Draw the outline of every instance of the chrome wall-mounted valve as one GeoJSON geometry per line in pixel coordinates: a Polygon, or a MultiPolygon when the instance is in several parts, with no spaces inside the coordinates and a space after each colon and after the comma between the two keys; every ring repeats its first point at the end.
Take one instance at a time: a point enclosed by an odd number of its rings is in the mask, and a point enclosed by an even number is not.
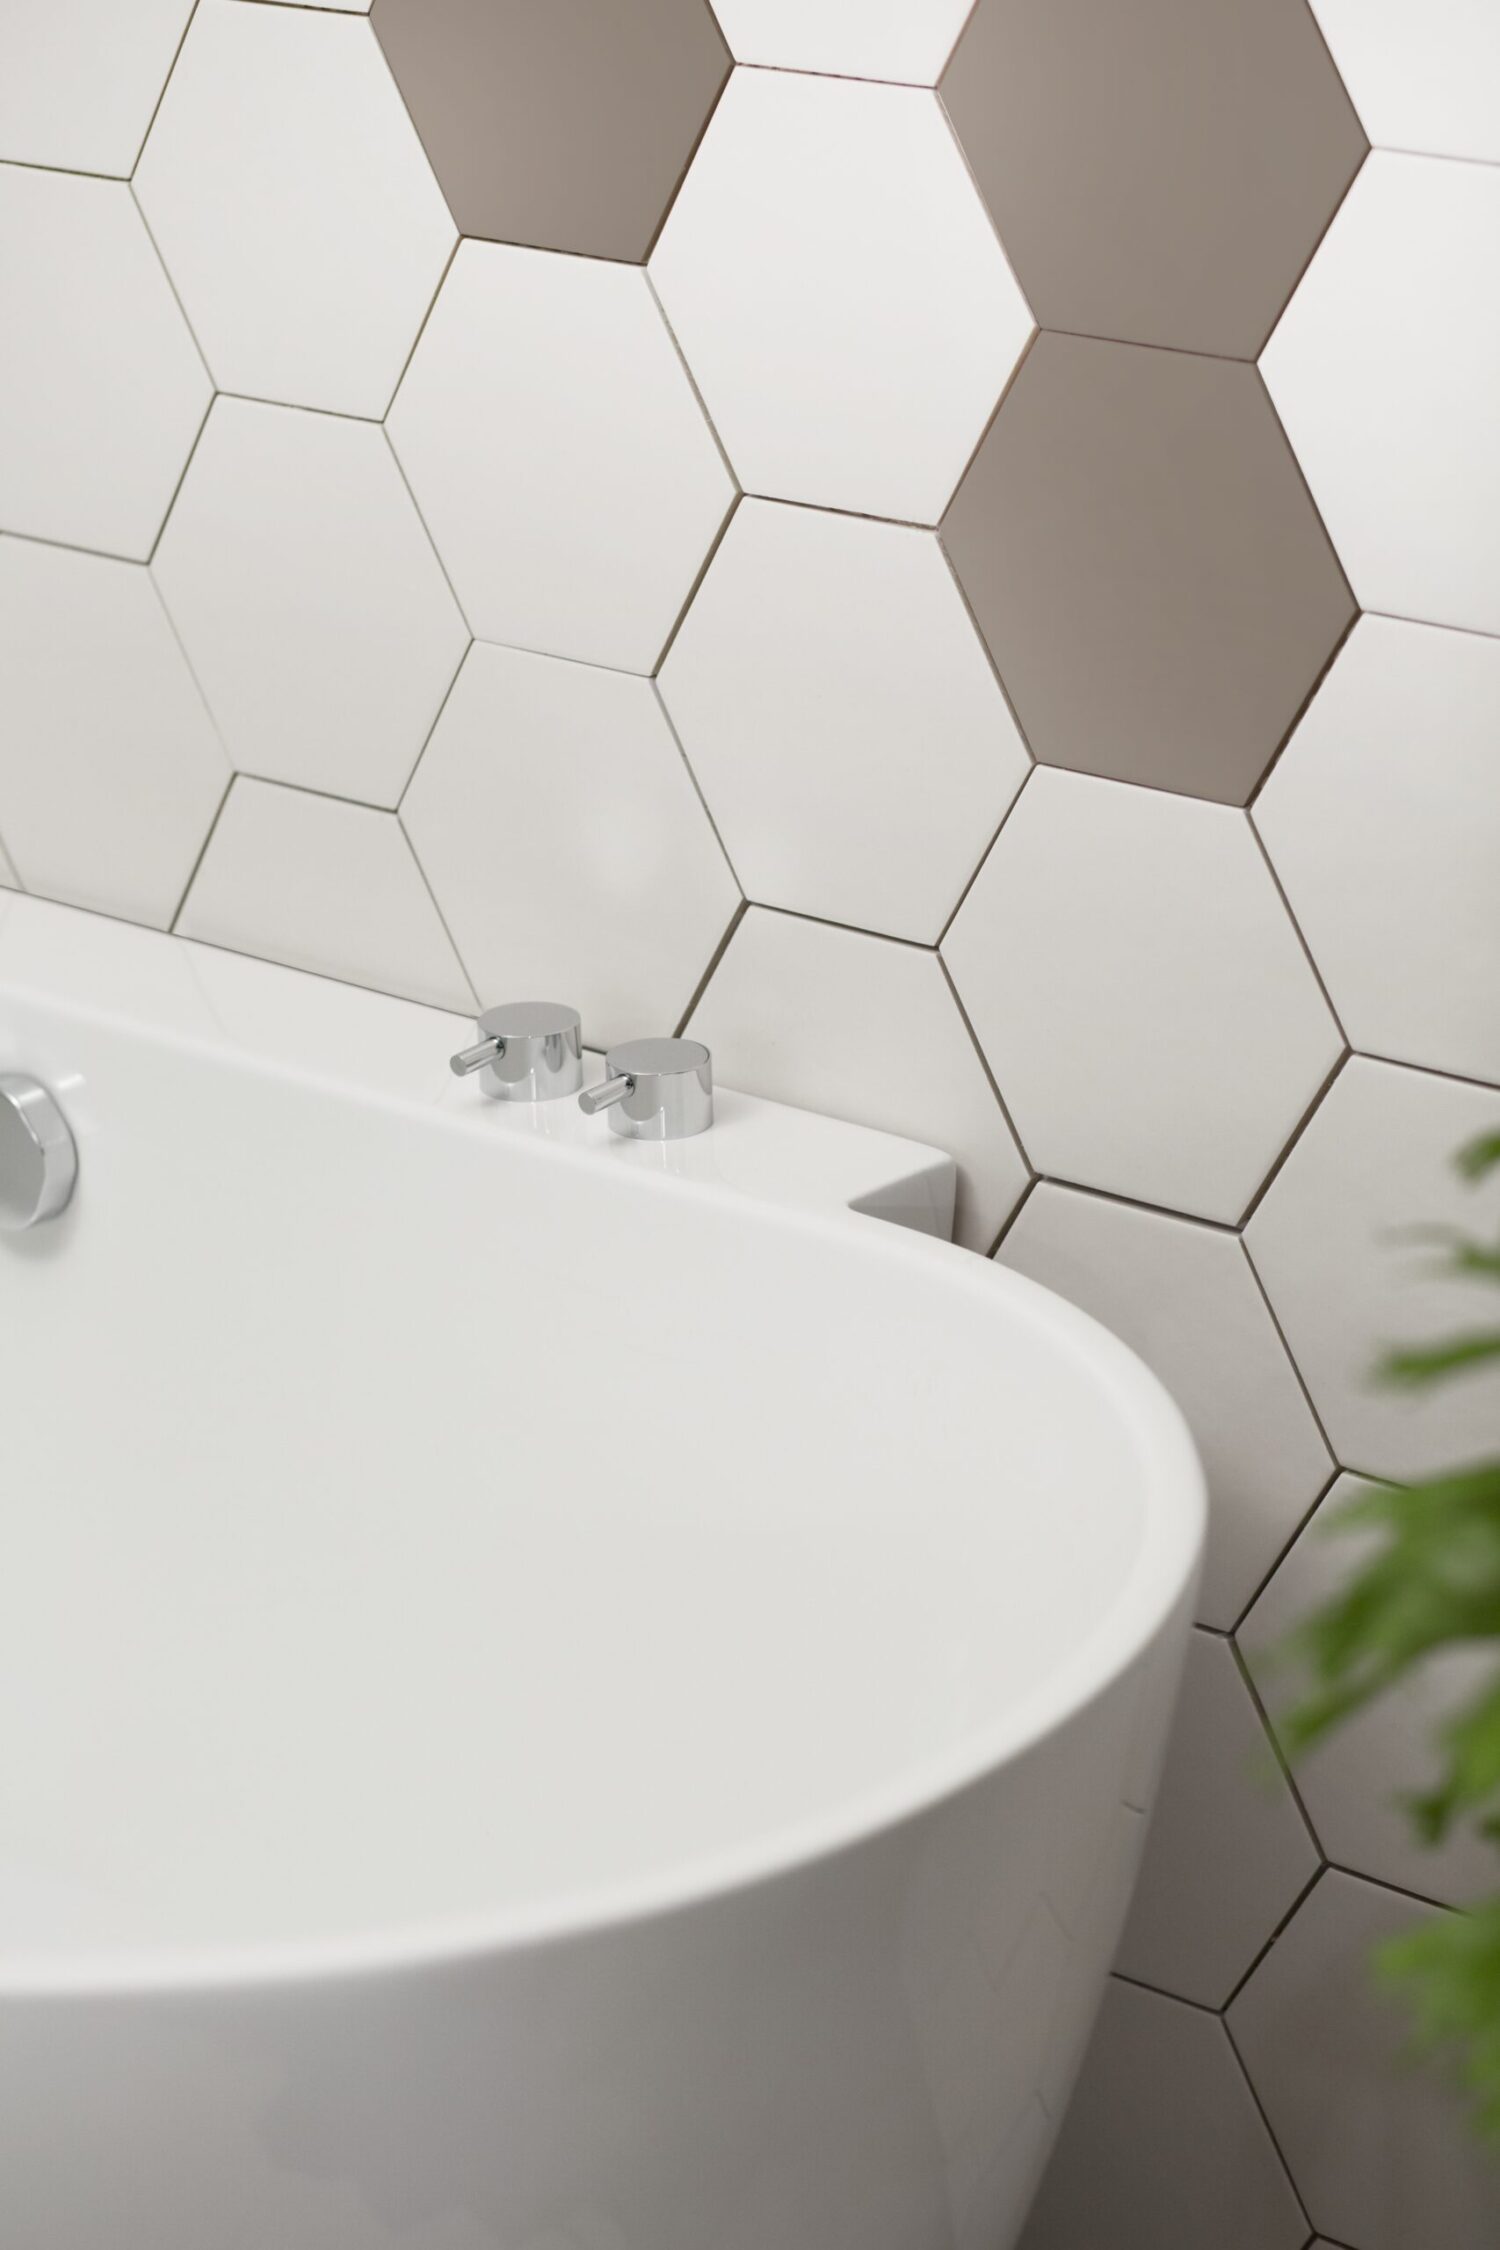
{"type": "Polygon", "coordinates": [[[516,1102],[540,1102],[576,1093],[582,1084],[582,1038],[579,1012],[565,1005],[539,1002],[519,1002],[486,1009],[478,1019],[479,1042],[451,1057],[450,1068],[461,1078],[482,1071],[481,1089],[493,1099],[516,1102]]]}
{"type": "Polygon", "coordinates": [[[676,1038],[649,1038],[618,1045],[606,1053],[604,1082],[579,1095],[579,1107],[591,1115],[608,1109],[611,1130],[628,1138],[665,1141],[690,1137],[707,1129],[713,1122],[711,1050],[696,1041],[676,1038]]]}
{"type": "Polygon", "coordinates": [[[78,1173],[77,1151],[68,1123],[51,1093],[35,1079],[18,1074],[0,1074],[0,1230],[20,1232],[60,1214],[71,1199],[78,1173]]]}

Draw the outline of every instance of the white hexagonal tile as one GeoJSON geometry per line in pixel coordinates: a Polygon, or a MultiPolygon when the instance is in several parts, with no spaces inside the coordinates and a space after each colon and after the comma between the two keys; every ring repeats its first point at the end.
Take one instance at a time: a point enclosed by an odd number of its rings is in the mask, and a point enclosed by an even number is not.
{"type": "Polygon", "coordinates": [[[1378,148],[1493,160],[1500,159],[1500,14],[1488,0],[1309,0],[1370,141],[1378,148]]]}
{"type": "Polygon", "coordinates": [[[1368,1958],[1374,1945],[1429,1920],[1436,1911],[1334,1870],[1323,1876],[1228,2012],[1230,2029],[1311,2218],[1340,2242],[1377,2250],[1491,2250],[1500,2236],[1500,2168],[1469,2127],[1462,2104],[1441,2072],[1415,2063],[1410,2052],[1410,2017],[1404,2007],[1377,1992],[1368,1958]]]}
{"type": "Polygon", "coordinates": [[[0,37],[0,160],[124,178],[130,175],[192,9],[193,0],[24,0],[7,0],[0,37]]]}
{"type": "Polygon", "coordinates": [[[711,1046],[720,1078],[744,1090],[910,1137],[947,1150],[958,1162],[957,1240],[986,1251],[1027,1185],[1027,1170],[937,959],[931,951],[761,908],[751,908],[741,921],[692,1016],[691,1029],[711,1046]],[[890,1067],[892,1029],[899,1025],[901,1070],[890,1067]]]}
{"type": "Polygon", "coordinates": [[[176,925],[180,935],[466,1014],[477,1004],[396,815],[282,786],[241,778],[234,783],[176,925]]]}
{"type": "Polygon", "coordinates": [[[1500,737],[1500,643],[1474,635],[1368,616],[1358,623],[1259,797],[1253,817],[1355,1049],[1471,1076],[1500,1080],[1500,915],[1496,911],[1496,872],[1500,865],[1500,795],[1495,776],[1495,746],[1500,737]]]}
{"type": "Polygon", "coordinates": [[[1429,1224],[1492,1232],[1494,1191],[1464,1186],[1452,1168],[1453,1153],[1474,1136],[1500,1128],[1500,1095],[1466,1083],[1357,1057],[1347,1062],[1248,1225],[1245,1241],[1340,1462],[1371,1474],[1400,1480],[1453,1467],[1500,1446],[1500,1398],[1483,1375],[1458,1377],[1424,1392],[1395,1391],[1372,1380],[1376,1360],[1388,1348],[1426,1343],[1473,1326],[1481,1313],[1471,1281],[1437,1276],[1431,1243],[1402,1241],[1403,1231],[1429,1224]]]}
{"type": "Polygon", "coordinates": [[[149,575],[141,566],[9,538],[0,542],[0,834],[27,889],[75,904],[159,926],[170,924],[228,782],[229,770],[221,745],[149,575]]]}
{"type": "Polygon", "coordinates": [[[740,902],[740,895],[650,681],[482,643],[472,646],[404,802],[401,814],[469,973],[486,1002],[538,992],[558,994],[580,1008],[589,1045],[674,1030],[740,902]]]}
{"type": "Polygon", "coordinates": [[[1489,283],[1500,259],[1500,169],[1377,152],[1368,158],[1261,358],[1262,372],[1361,608],[1420,620],[1500,633],[1500,449],[1493,443],[1493,402],[1500,385],[1500,294],[1489,283]]]}
{"type": "Polygon", "coordinates": [[[1219,2250],[1303,2250],[1307,2225],[1220,2022],[1203,2010],[1112,1979],[1106,1993],[1095,2036],[1032,2215],[1021,2239],[1021,2250],[1219,2250]]]}
{"type": "Polygon", "coordinates": [[[5,307],[5,343],[0,353],[0,529],[137,559],[148,557],[210,401],[211,384],[127,185],[5,165],[0,168],[0,291],[5,307]]]}
{"type": "Polygon", "coordinates": [[[744,64],[932,86],[941,74],[974,0],[716,0],[715,11],[735,59],[744,64]]]}
{"type": "Polygon", "coordinates": [[[1224,1631],[1235,1623],[1330,1477],[1334,1466],[1240,1242],[1226,1231],[1044,1182],[1034,1191],[997,1252],[998,1259],[1075,1302],[1124,1339],[1162,1380],[1188,1417],[1208,1474],[1210,1521],[1199,1617],[1224,1631]]]}
{"type": "Polygon", "coordinates": [[[391,808],[397,805],[470,638],[382,430],[364,422],[222,397],[215,404],[151,567],[233,761],[240,770],[391,808]]]}
{"type": "Polygon", "coordinates": [[[738,509],[662,667],[660,689],[743,886],[752,900],[934,944],[1030,766],[1025,747],[937,540],[926,531],[749,499],[738,509]]]}
{"type": "Polygon", "coordinates": [[[1194,1633],[1132,1908],[1115,1963],[1121,1973],[1205,2007],[1221,2007],[1318,1870],[1321,1859],[1291,1790],[1272,1760],[1263,1724],[1227,1639],[1200,1631],[1194,1633]]]}
{"type": "Polygon", "coordinates": [[[945,957],[1032,1164],[1041,1172],[1220,1221],[1238,1220],[1342,1050],[1340,1037],[1244,815],[1232,808],[1046,767],[1034,771],[943,943],[945,957]]]}
{"type": "MultiPolygon", "coordinates": [[[[1433,1747],[1439,1725],[1493,1673],[1493,1660],[1484,1651],[1452,1651],[1440,1655],[1303,1756],[1297,1768],[1297,1785],[1326,1855],[1344,1868],[1458,1905],[1470,1903],[1495,1888],[1495,1847],[1465,1827],[1435,1849],[1420,1842],[1400,1799],[1436,1784],[1442,1767],[1433,1747]]],[[[1288,1639],[1310,1614],[1338,1593],[1379,1541],[1375,1532],[1359,1529],[1334,1536],[1330,1526],[1344,1505],[1377,1488],[1363,1479],[1342,1475],[1280,1565],[1240,1629],[1237,1641],[1273,1721],[1297,1702],[1308,1678],[1288,1639]]]]}
{"type": "Polygon", "coordinates": [[[390,435],[474,631],[482,638],[640,673],[652,672],[731,503],[735,489],[644,275],[638,268],[487,242],[465,241],[453,265],[390,414],[390,435]]]}
{"type": "Polygon", "coordinates": [[[384,414],[456,239],[451,218],[368,22],[335,12],[201,0],[135,175],[135,191],[220,389],[378,418],[384,414]]]}
{"type": "Polygon", "coordinates": [[[916,89],[741,69],[732,76],[650,260],[652,279],[745,490],[926,524],[937,522],[1031,331],[1031,317],[934,95],[916,89]]]}

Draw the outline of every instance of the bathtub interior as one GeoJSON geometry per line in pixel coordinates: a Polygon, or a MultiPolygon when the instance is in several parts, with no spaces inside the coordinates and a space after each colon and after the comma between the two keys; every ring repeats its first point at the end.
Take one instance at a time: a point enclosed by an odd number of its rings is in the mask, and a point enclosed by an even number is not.
{"type": "Polygon", "coordinates": [[[6,1566],[0,1576],[0,1984],[185,1973],[467,1925],[525,1933],[735,1867],[941,1768],[1008,1724],[1039,1730],[1108,1635],[1159,1531],[1162,1457],[1133,1362],[1028,1283],[866,1219],[757,1211],[705,1188],[573,1162],[547,1144],[500,1146],[453,1115],[81,1019],[59,1035],[80,1059],[69,1102],[85,1158],[76,1206],[52,1228],[0,1241],[6,1566]]]}

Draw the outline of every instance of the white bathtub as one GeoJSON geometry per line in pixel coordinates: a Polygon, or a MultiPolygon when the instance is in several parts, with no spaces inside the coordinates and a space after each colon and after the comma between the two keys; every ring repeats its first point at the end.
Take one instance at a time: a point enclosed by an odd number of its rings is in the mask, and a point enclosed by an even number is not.
{"type": "Polygon", "coordinates": [[[517,1114],[449,1077],[455,1019],[0,893],[0,1067],[44,1078],[70,1115],[82,1171],[62,1219],[0,1242],[0,2242],[5,2250],[1002,2250],[1014,2240],[1067,2096],[1126,1904],[1175,1680],[1202,1531],[1199,1471],[1175,1409],[1123,1346],[1025,1279],[848,1203],[934,1224],[952,1177],[932,1151],[728,1095],[713,1133],[667,1151],[619,1141],[568,1103],[517,1114]]]}

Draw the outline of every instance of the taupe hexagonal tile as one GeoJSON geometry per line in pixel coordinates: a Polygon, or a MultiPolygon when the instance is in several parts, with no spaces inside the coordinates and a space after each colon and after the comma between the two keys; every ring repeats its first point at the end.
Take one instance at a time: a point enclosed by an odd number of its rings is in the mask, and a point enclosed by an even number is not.
{"type": "Polygon", "coordinates": [[[1317,2226],[1363,2250],[1491,2250],[1500,2236],[1500,2166],[1473,2133],[1462,2103],[1440,2069],[1421,2067],[1410,2054],[1408,2013],[1375,1988],[1369,1955],[1377,1942],[1419,1926],[1438,1911],[1336,1871],[1325,1873],[1229,2010],[1229,2026],[1306,2207],[1317,2226]]]}
{"type": "Polygon", "coordinates": [[[675,1028],[741,901],[739,891],[650,680],[475,642],[459,674],[402,806],[402,818],[464,963],[486,1004],[520,991],[560,993],[579,1007],[591,1046],[675,1028]],[[497,850],[506,867],[503,881],[496,878],[497,850]]]}
{"type": "MultiPolygon", "coordinates": [[[[1437,1847],[1423,1845],[1401,1800],[1436,1783],[1439,1770],[1434,1738],[1443,1721],[1493,1673],[1493,1658],[1479,1649],[1443,1651],[1402,1684],[1350,1718],[1300,1759],[1297,1785],[1326,1855],[1346,1869],[1457,1905],[1470,1904],[1495,1887],[1495,1846],[1466,1825],[1437,1847]]],[[[1338,1535],[1331,1529],[1340,1510],[1375,1486],[1346,1474],[1332,1488],[1275,1572],[1236,1636],[1273,1722],[1297,1701],[1307,1679],[1288,1638],[1313,1610],[1334,1597],[1371,1550],[1378,1534],[1359,1528],[1338,1535]]]]}
{"type": "Polygon", "coordinates": [[[1021,2244],[1026,2250],[1231,2250],[1303,2250],[1307,2225],[1220,2021],[1206,2011],[1113,1979],[1107,1988],[1093,2042],[1021,2244]]]}
{"type": "Polygon", "coordinates": [[[942,80],[941,93],[1042,327],[1249,359],[1256,355],[1366,150],[1363,133],[1303,0],[986,0],[979,0],[942,80]]]}
{"type": "Polygon", "coordinates": [[[1319,1868],[1319,1855],[1288,1784],[1271,1757],[1263,1725],[1227,1638],[1194,1632],[1132,1908],[1115,1964],[1123,1974],[1205,2007],[1221,2007],[1319,1868]]]}
{"type": "Polygon", "coordinates": [[[1352,598],[1255,369],[1180,353],[1044,333],[1026,357],[940,528],[1036,758],[1046,762],[1239,805],[1249,798],[1353,615],[1352,598]]]}
{"type": "Polygon", "coordinates": [[[624,260],[643,260],[728,72],[729,54],[705,0],[545,0],[376,0],[370,17],[463,234],[624,260]]]}
{"type": "Polygon", "coordinates": [[[729,526],[662,667],[660,689],[742,885],[752,900],[919,941],[935,943],[1031,763],[936,539],[924,531],[802,508],[746,500],[729,526]]]}
{"type": "Polygon", "coordinates": [[[1237,1222],[1340,1054],[1341,1040],[1248,823],[1231,808],[1042,767],[1031,775],[943,942],[943,952],[1031,1163],[1044,1174],[1215,1220],[1237,1222]]]}
{"type": "Polygon", "coordinates": [[[1398,1480],[1448,1469],[1500,1446],[1500,1403],[1493,1383],[1475,1375],[1417,1393],[1376,1383],[1376,1360],[1391,1346],[1420,1344],[1472,1326],[1476,1315],[1472,1281],[1440,1274],[1430,1241],[1411,1241],[1409,1229],[1431,1225],[1485,1230],[1494,1208],[1494,1191],[1462,1184],[1450,1161],[1465,1141],[1500,1127],[1500,1092],[1355,1056],[1346,1063],[1248,1224],[1245,1241],[1338,1457],[1345,1466],[1398,1480]]]}
{"type": "Polygon", "coordinates": [[[1206,1624],[1230,1630],[1329,1479],[1333,1463],[1240,1242],[1226,1230],[1044,1182],[1031,1194],[996,1257],[1078,1304],[1124,1339],[1161,1378],[1188,1418],[1206,1468],[1211,1509],[1199,1615],[1206,1624]]]}
{"type": "Polygon", "coordinates": [[[931,1143],[951,1153],[958,1162],[957,1238],[986,1252],[1027,1185],[1027,1170],[935,954],[925,949],[753,906],[740,922],[692,1016],[690,1029],[714,1049],[716,1070],[726,1084],[931,1143]],[[905,1063],[898,1073],[888,1066],[891,1026],[899,1024],[905,1063]]]}

